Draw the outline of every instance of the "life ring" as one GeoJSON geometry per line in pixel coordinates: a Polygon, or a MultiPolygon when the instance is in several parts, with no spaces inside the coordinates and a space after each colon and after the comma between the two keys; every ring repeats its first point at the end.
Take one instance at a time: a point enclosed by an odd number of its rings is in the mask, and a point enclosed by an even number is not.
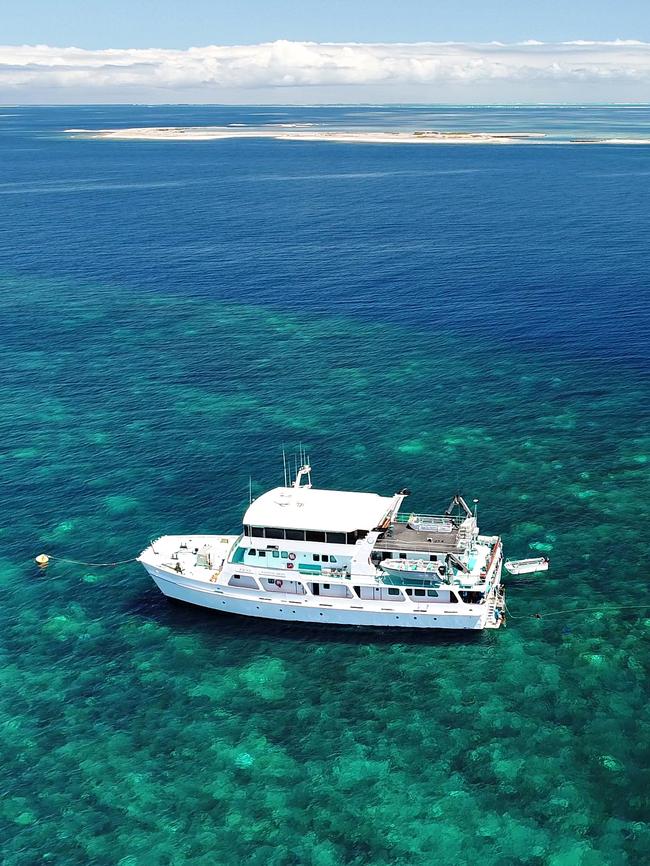
{"type": "Polygon", "coordinates": [[[295,553],[289,553],[289,559],[293,561],[294,559],[295,561],[296,557],[295,553]]]}
{"type": "Polygon", "coordinates": [[[275,584],[276,586],[281,588],[283,584],[283,583],[282,579],[276,579],[275,584]]]}
{"type": "Polygon", "coordinates": [[[293,569],[294,567],[293,563],[291,562],[287,562],[287,566],[286,564],[287,569],[293,569]]]}

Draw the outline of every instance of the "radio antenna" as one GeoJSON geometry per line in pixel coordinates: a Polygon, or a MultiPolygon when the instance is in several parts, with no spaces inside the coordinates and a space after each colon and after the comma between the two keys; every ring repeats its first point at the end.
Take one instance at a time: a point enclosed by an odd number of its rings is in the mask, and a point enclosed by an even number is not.
{"type": "Polygon", "coordinates": [[[287,464],[285,450],[284,445],[282,449],[283,466],[283,470],[284,484],[285,488],[288,487],[287,464]]]}

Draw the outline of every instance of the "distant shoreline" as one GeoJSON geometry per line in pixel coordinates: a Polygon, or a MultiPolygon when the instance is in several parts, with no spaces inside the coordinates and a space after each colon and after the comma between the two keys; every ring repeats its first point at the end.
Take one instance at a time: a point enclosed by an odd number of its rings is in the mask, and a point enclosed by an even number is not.
{"type": "Polygon", "coordinates": [[[463,144],[520,144],[524,143],[567,144],[650,144],[650,139],[612,138],[585,138],[561,140],[550,139],[547,133],[530,132],[506,133],[480,132],[449,132],[428,130],[406,131],[343,131],[294,128],[294,124],[285,124],[277,128],[241,127],[150,127],[115,129],[65,129],[66,133],[93,139],[191,141],[251,138],[264,138],[293,141],[324,141],[348,143],[463,144]]]}

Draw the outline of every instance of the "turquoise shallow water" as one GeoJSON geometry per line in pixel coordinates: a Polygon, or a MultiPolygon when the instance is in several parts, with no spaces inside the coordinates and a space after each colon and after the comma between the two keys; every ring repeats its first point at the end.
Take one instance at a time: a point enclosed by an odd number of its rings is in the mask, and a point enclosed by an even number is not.
{"type": "MultiPolygon", "coordinates": [[[[514,185],[497,182],[501,156],[453,150],[417,171],[482,169],[481,196],[468,211],[452,203],[472,194],[461,174],[444,175],[454,226],[448,225],[430,199],[431,182],[402,173],[416,169],[395,152],[253,148],[258,159],[274,162],[275,175],[385,173],[368,206],[367,180],[239,183],[256,189],[234,196],[227,186],[188,184],[186,159],[177,149],[49,142],[38,127],[10,140],[13,148],[36,148],[28,158],[42,190],[65,178],[77,191],[37,195],[27,162],[12,167],[15,187],[2,219],[1,345],[0,634],[2,634],[0,837],[6,864],[531,864],[531,866],[624,866],[648,863],[650,840],[647,666],[650,608],[643,607],[647,593],[650,432],[648,429],[644,150],[574,156],[513,156],[514,185]],[[133,557],[153,535],[186,530],[235,530],[248,500],[249,474],[255,493],[280,482],[280,446],[304,442],[314,457],[316,484],[389,493],[408,483],[412,508],[443,507],[458,485],[468,497],[478,496],[482,530],[503,533],[507,554],[547,550],[552,562],[548,576],[508,582],[509,627],[477,636],[311,630],[218,616],[168,605],[136,563],[103,570],[56,562],[43,574],[30,562],[41,549],[61,557],[101,562],[133,557]],[[617,171],[633,179],[591,181],[590,211],[578,171],[598,177],[617,171]],[[96,181],[110,188],[84,192],[93,161],[96,181]],[[526,190],[537,195],[537,216],[521,221],[530,207],[526,190]],[[189,250],[181,214],[197,229],[189,250]],[[498,220],[480,201],[503,204],[498,220]],[[551,190],[564,206],[551,217],[551,190]]],[[[219,173],[269,174],[269,163],[251,167],[250,149],[213,146],[193,151],[199,179],[217,165],[219,173]]]]}

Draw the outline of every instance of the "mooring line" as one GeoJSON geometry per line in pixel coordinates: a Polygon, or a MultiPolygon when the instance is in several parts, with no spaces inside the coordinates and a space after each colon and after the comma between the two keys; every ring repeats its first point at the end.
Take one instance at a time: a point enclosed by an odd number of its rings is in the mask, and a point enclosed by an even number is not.
{"type": "Polygon", "coordinates": [[[40,567],[46,567],[52,559],[54,560],[65,563],[97,568],[102,567],[114,567],[120,565],[131,563],[137,561],[138,557],[133,557],[129,559],[121,561],[105,562],[101,563],[97,562],[88,562],[69,559],[49,554],[41,554],[34,559],[40,567]]]}
{"type": "MultiPolygon", "coordinates": [[[[540,613],[519,615],[513,615],[507,605],[505,605],[506,612],[509,618],[518,619],[528,618],[541,619],[554,616],[564,615],[568,615],[579,612],[584,612],[603,611],[603,606],[567,609],[553,610],[544,613],[540,613]]],[[[650,607],[650,604],[642,605],[637,604],[633,605],[626,605],[616,604],[608,606],[607,610],[618,610],[629,609],[644,610],[650,607]]]]}

